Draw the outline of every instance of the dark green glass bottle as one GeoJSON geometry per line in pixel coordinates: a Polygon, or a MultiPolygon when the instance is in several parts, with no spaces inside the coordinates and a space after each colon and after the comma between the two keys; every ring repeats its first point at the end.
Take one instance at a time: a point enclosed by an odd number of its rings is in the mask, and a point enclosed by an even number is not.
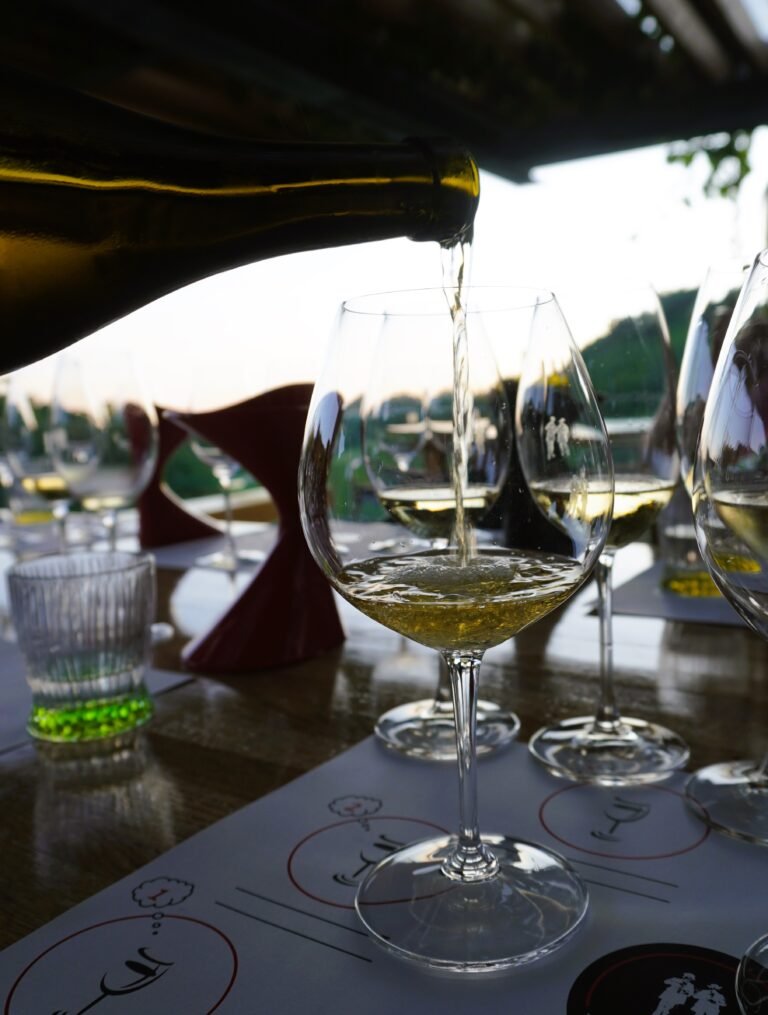
{"type": "Polygon", "coordinates": [[[194,132],[5,70],[0,73],[0,305],[3,309],[0,373],[45,356],[138,307],[187,283],[232,267],[285,253],[398,236],[449,243],[469,233],[479,197],[478,170],[472,158],[457,145],[416,140],[391,145],[254,143],[194,132]]]}

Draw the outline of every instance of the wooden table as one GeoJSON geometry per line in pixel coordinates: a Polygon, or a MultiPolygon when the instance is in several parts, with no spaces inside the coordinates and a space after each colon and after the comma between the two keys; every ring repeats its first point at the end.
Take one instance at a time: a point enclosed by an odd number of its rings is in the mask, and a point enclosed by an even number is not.
{"type": "MultiPolygon", "coordinates": [[[[420,654],[410,679],[398,656],[403,641],[343,604],[340,608],[348,637],[342,649],[304,664],[227,679],[196,677],[158,697],[156,715],[133,749],[99,758],[48,757],[49,752],[30,743],[0,755],[0,797],[3,819],[0,829],[0,947],[4,947],[213,822],[323,762],[367,736],[380,712],[399,703],[431,695],[437,678],[436,657],[415,645],[405,647],[420,654]]],[[[615,619],[615,656],[620,705],[626,713],[661,721],[681,733],[692,747],[692,768],[727,758],[759,756],[767,746],[765,706],[768,695],[768,646],[747,629],[620,616],[615,619]]],[[[541,724],[563,716],[592,712],[597,688],[598,631],[596,618],[588,612],[595,590],[589,586],[556,613],[487,655],[481,695],[519,712],[524,740],[541,724]]],[[[225,603],[228,585],[222,575],[198,571],[180,578],[179,572],[160,571],[160,599],[170,620],[182,631],[156,652],[155,664],[163,669],[180,669],[180,651],[193,627],[201,631],[225,603]]],[[[618,580],[650,564],[650,547],[638,545],[623,550],[617,559],[618,580]]]]}

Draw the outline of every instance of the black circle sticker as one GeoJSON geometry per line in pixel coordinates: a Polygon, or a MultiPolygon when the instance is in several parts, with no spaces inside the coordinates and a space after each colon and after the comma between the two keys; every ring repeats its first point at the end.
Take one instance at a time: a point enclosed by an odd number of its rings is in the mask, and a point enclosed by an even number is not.
{"type": "Polygon", "coordinates": [[[591,964],[578,976],[569,994],[567,1015],[701,1015],[740,1015],[735,993],[735,978],[738,962],[736,958],[718,951],[679,943],[662,943],[634,946],[611,952],[591,964]]]}

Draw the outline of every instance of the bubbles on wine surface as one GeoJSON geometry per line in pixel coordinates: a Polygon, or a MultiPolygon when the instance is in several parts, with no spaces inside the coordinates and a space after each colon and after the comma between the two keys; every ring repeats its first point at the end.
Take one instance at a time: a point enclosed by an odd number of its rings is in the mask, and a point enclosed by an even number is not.
{"type": "Polygon", "coordinates": [[[402,556],[373,558],[347,566],[333,579],[338,591],[363,613],[390,628],[420,643],[439,650],[482,651],[511,637],[558,606],[576,589],[583,579],[583,569],[573,561],[557,555],[539,555],[494,550],[480,552],[463,561],[456,551],[430,551],[402,556]]]}

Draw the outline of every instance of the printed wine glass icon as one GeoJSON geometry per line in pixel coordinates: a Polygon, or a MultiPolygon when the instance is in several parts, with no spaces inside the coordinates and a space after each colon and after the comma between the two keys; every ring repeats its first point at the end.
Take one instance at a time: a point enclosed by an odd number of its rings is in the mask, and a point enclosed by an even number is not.
{"type": "MultiPolygon", "coordinates": [[[[716,366],[705,408],[694,472],[692,503],[698,542],[705,563],[720,591],[749,625],[766,639],[768,634],[768,452],[768,250],[757,256],[739,295],[716,366]]],[[[726,761],[700,769],[689,780],[685,789],[697,812],[713,827],[749,841],[768,843],[768,754],[761,759],[726,761]]]]}
{"type": "MultiPolygon", "coordinates": [[[[678,734],[656,723],[620,713],[614,686],[612,622],[612,571],[615,554],[622,547],[642,536],[671,498],[679,476],[674,427],[674,371],[666,323],[658,298],[652,288],[615,288],[578,299],[574,295],[564,300],[566,317],[589,370],[608,433],[613,460],[615,487],[612,521],[606,544],[595,570],[598,593],[600,644],[600,694],[595,715],[566,718],[534,733],[529,745],[532,755],[554,774],[575,780],[610,785],[653,782],[665,778],[684,765],[690,752],[678,734]]],[[[532,481],[531,487],[544,512],[563,517],[562,491],[532,481]]],[[[553,454],[566,436],[555,411],[546,423],[547,454],[553,454]]]]}
{"type": "Polygon", "coordinates": [[[40,378],[32,368],[14,372],[7,380],[2,425],[2,442],[7,464],[15,482],[20,489],[23,506],[20,517],[38,520],[52,517],[57,525],[60,552],[67,550],[67,518],[70,510],[71,496],[65,480],[55,469],[51,451],[51,408],[47,391],[40,390],[40,378]]]}
{"type": "MultiPolygon", "coordinates": [[[[336,591],[371,619],[442,654],[450,676],[455,716],[459,811],[458,834],[422,840],[394,850],[369,870],[357,890],[356,911],[376,943],[398,956],[439,969],[463,972],[495,971],[543,957],[568,940],[581,923],[587,909],[586,887],[564,859],[547,848],[500,834],[480,834],[477,805],[476,705],[482,655],[561,605],[586,579],[602,548],[609,524],[613,491],[609,445],[589,379],[553,294],[540,290],[470,286],[460,307],[457,292],[440,289],[366,297],[345,303],[337,319],[326,364],[317,382],[309,412],[299,473],[299,495],[303,529],[314,558],[336,591]],[[418,373],[429,376],[436,390],[451,392],[453,427],[448,485],[443,470],[434,474],[413,462],[409,490],[428,491],[427,504],[401,494],[397,509],[405,520],[395,545],[372,551],[367,532],[381,531],[381,503],[371,482],[369,498],[347,485],[345,463],[360,452],[361,418],[381,404],[380,392],[388,376],[394,392],[402,391],[418,373]],[[563,513],[547,522],[534,507],[538,530],[525,523],[479,534],[474,526],[483,492],[501,479],[489,471],[481,481],[472,476],[475,406],[494,419],[498,435],[512,434],[507,389],[498,376],[516,382],[515,438],[529,477],[563,490],[563,513]],[[546,459],[544,424],[553,413],[569,426],[568,452],[546,459]],[[424,547],[413,535],[423,510],[428,538],[436,532],[431,517],[440,517],[446,545],[424,547]],[[360,538],[344,539],[353,530],[360,538]]],[[[369,470],[387,488],[386,476],[396,474],[391,455],[369,447],[369,470]]],[[[513,501],[530,495],[524,482],[508,492],[513,501]]]]}
{"type": "Polygon", "coordinates": [[[56,470],[85,509],[99,515],[107,531],[109,547],[114,550],[117,545],[118,511],[132,504],[145,488],[152,473],[157,453],[157,415],[132,356],[126,351],[116,350],[107,358],[93,354],[62,354],[57,367],[52,405],[51,451],[56,470]]]}
{"type": "MultiPolygon", "coordinates": [[[[392,378],[390,364],[397,365],[398,334],[385,324],[380,341],[395,358],[375,363],[361,409],[363,455],[369,478],[380,504],[384,506],[392,519],[413,534],[409,545],[440,550],[449,545],[455,509],[455,493],[451,479],[453,431],[451,390],[434,391],[420,375],[415,375],[426,384],[422,392],[406,391],[399,376],[392,378]]],[[[456,757],[454,713],[447,670],[441,663],[434,696],[395,706],[377,718],[373,733],[383,745],[405,756],[434,761],[453,761],[456,757]]],[[[476,535],[481,533],[483,520],[498,497],[505,477],[511,437],[508,431],[511,422],[487,404],[488,395],[477,394],[471,413],[471,433],[464,510],[471,515],[476,535]]],[[[476,751],[483,757],[511,744],[521,728],[518,716],[483,698],[476,705],[476,751]]],[[[489,347],[485,347],[476,368],[485,374],[489,392],[503,390],[489,347]]],[[[403,331],[403,356],[412,336],[403,331]]],[[[372,545],[380,550],[386,546],[380,540],[372,545]]],[[[390,548],[397,548],[397,538],[388,541],[390,548]]]]}

